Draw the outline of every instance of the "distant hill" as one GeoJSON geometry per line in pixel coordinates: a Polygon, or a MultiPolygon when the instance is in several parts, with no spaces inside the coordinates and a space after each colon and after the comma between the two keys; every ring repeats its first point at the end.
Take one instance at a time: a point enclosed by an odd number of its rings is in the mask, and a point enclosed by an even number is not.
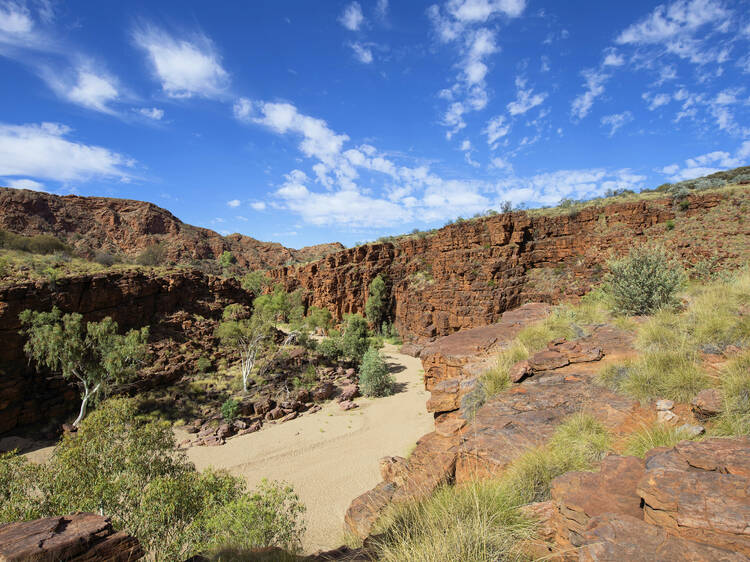
{"type": "Polygon", "coordinates": [[[125,199],[98,197],[59,196],[41,192],[0,187],[0,229],[27,236],[49,234],[67,242],[79,253],[93,256],[97,251],[133,258],[147,248],[158,244],[164,249],[167,260],[177,263],[192,263],[198,265],[205,260],[215,261],[225,250],[233,253],[239,267],[249,270],[270,268],[315,260],[345,248],[338,242],[296,249],[287,248],[278,243],[260,241],[248,236],[237,234],[222,236],[215,231],[186,224],[166,210],[151,203],[125,199]]]}

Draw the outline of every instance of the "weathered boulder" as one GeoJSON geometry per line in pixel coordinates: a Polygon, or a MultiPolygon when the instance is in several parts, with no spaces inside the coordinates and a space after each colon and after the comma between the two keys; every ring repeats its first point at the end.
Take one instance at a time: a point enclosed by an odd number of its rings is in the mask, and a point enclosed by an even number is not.
{"type": "Polygon", "coordinates": [[[333,395],[335,388],[333,383],[327,381],[319,384],[312,392],[312,396],[315,401],[320,402],[324,401],[328,399],[333,395]]]}
{"type": "Polygon", "coordinates": [[[0,525],[0,562],[17,562],[34,560],[94,562],[99,561],[128,562],[142,558],[144,553],[136,539],[123,531],[114,532],[110,520],[99,515],[88,513],[79,513],[73,515],[41,519],[0,525]]]}
{"type": "Polygon", "coordinates": [[[338,400],[342,402],[345,401],[351,401],[360,395],[360,391],[358,385],[354,384],[349,384],[341,387],[340,394],[338,400]]]}
{"type": "Polygon", "coordinates": [[[693,562],[738,562],[748,560],[744,555],[714,546],[702,544],[673,536],[664,529],[627,515],[609,513],[592,518],[581,538],[581,544],[577,551],[579,562],[612,562],[616,561],[649,562],[659,562],[667,560],[693,562]]]}
{"type": "Polygon", "coordinates": [[[558,543],[578,546],[582,544],[581,537],[591,518],[607,513],[614,513],[628,515],[642,520],[641,498],[636,492],[636,486],[645,473],[645,465],[642,459],[634,457],[624,457],[611,455],[602,460],[600,472],[570,472],[556,478],[551,485],[551,496],[559,509],[558,543]]]}
{"type": "Polygon", "coordinates": [[[710,388],[703,390],[697,394],[691,403],[692,410],[699,419],[706,419],[718,415],[723,410],[723,398],[720,390],[715,388],[710,388]]]}

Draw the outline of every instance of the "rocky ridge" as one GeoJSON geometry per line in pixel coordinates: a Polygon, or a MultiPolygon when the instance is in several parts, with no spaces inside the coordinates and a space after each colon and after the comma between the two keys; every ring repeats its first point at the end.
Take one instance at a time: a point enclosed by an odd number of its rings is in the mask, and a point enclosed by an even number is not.
{"type": "Polygon", "coordinates": [[[374,243],[336,252],[310,264],[272,269],[270,275],[289,290],[304,289],[306,304],[329,308],[337,319],[348,313],[363,312],[370,282],[379,274],[385,277],[390,291],[394,323],[404,339],[422,344],[453,332],[496,323],[504,311],[535,301],[554,303],[580,296],[601,280],[606,260],[611,256],[622,255],[634,242],[659,240],[669,247],[688,265],[717,259],[726,265],[747,258],[747,238],[750,234],[750,224],[734,218],[750,202],[750,189],[740,188],[734,191],[691,194],[677,206],[671,197],[587,207],[565,214],[549,215],[514,212],[452,224],[426,236],[411,236],[394,243],[374,243]]]}
{"type": "Polygon", "coordinates": [[[92,256],[98,251],[133,257],[145,249],[158,243],[164,246],[167,259],[175,263],[186,263],[217,259],[224,251],[231,251],[239,266],[247,270],[265,269],[291,263],[305,263],[344,248],[340,243],[333,243],[307,247],[298,250],[287,248],[278,243],[264,242],[239,234],[223,236],[211,230],[185,224],[169,212],[151,203],[131,200],[100,197],[60,196],[39,192],[0,187],[0,229],[27,236],[49,234],[66,241],[80,253],[92,256]]]}

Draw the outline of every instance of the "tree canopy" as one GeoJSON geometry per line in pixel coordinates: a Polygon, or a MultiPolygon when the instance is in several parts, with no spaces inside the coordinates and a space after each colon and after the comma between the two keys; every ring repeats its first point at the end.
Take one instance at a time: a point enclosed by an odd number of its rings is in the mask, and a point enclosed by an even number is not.
{"type": "Polygon", "coordinates": [[[118,324],[108,316],[99,322],[84,322],[82,315],[75,313],[64,314],[55,306],[50,312],[24,311],[19,315],[27,340],[24,349],[29,358],[54,372],[60,372],[65,379],[74,378],[81,383],[83,390],[81,410],[73,425],[78,425],[85,416],[89,404],[95,402],[111,385],[123,383],[135,376],[138,366],[147,356],[148,327],[130,331],[123,335],[118,334],[118,324]]]}
{"type": "Polygon", "coordinates": [[[365,309],[366,318],[375,329],[380,332],[381,326],[387,317],[388,300],[386,283],[381,275],[377,275],[371,282],[369,288],[369,294],[366,302],[365,309]]]}

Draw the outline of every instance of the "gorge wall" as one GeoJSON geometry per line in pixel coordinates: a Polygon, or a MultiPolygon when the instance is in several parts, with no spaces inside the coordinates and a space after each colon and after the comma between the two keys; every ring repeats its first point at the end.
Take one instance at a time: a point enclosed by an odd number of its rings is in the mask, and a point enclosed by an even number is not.
{"type": "Polygon", "coordinates": [[[66,241],[79,253],[92,255],[99,251],[133,257],[151,245],[162,244],[167,258],[175,263],[217,259],[224,251],[231,251],[239,266],[248,270],[263,269],[288,263],[307,262],[343,248],[339,243],[324,244],[297,249],[287,248],[278,243],[264,242],[239,234],[223,236],[214,231],[184,223],[166,210],[148,202],[102,197],[59,196],[41,192],[0,187],[0,229],[27,236],[49,234],[66,241]]]}
{"type": "Polygon", "coordinates": [[[386,277],[390,286],[393,321],[406,341],[424,342],[462,329],[486,325],[497,321],[503,312],[527,302],[553,302],[583,294],[602,278],[604,264],[609,257],[623,255],[635,241],[660,241],[675,251],[684,262],[691,264],[716,259],[724,262],[736,258],[750,233],[750,227],[733,215],[746,207],[750,197],[748,188],[727,193],[719,192],[691,195],[678,208],[671,197],[589,207],[552,216],[515,212],[449,225],[428,236],[410,236],[395,243],[374,243],[337,252],[307,265],[277,268],[269,272],[274,280],[283,284],[288,290],[303,289],[307,304],[329,308],[338,319],[347,313],[363,312],[370,281],[380,273],[386,277]]]}
{"type": "MultiPolygon", "coordinates": [[[[46,373],[29,364],[23,352],[24,338],[19,332],[21,327],[18,315],[25,309],[48,311],[55,305],[65,312],[79,312],[87,320],[95,322],[109,315],[124,329],[151,325],[150,343],[153,350],[175,342],[172,347],[197,337],[194,315],[207,321],[219,318],[225,305],[235,302],[251,306],[253,295],[243,290],[237,280],[213,277],[194,270],[186,270],[157,275],[136,271],[115,272],[64,278],[54,283],[31,282],[0,288],[0,413],[0,433],[25,425],[48,421],[74,410],[79,402],[77,389],[60,377],[46,373]]],[[[185,358],[172,348],[167,359],[145,369],[144,376],[156,376],[162,380],[180,375],[185,358]]]]}

